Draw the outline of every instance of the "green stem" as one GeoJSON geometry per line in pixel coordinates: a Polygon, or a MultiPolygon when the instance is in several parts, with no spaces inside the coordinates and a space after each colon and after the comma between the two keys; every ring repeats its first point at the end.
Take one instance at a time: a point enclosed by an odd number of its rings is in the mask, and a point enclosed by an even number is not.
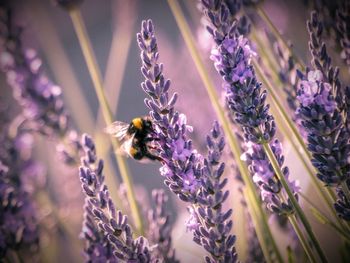
{"type": "Polygon", "coordinates": [[[295,210],[297,216],[298,216],[306,231],[322,262],[327,262],[327,260],[321,248],[319,243],[314,234],[311,226],[304,213],[298,203],[288,184],[288,183],[285,178],[273,153],[270,146],[267,142],[266,142],[262,144],[263,148],[269,159],[278,178],[281,182],[295,210]]]}
{"type": "Polygon", "coordinates": [[[324,214],[321,211],[307,196],[302,193],[298,193],[310,206],[311,211],[318,221],[322,224],[326,224],[334,228],[342,237],[348,241],[350,241],[350,233],[348,229],[343,230],[345,229],[339,227],[339,221],[338,224],[336,224],[332,221],[324,214]]]}
{"type": "Polygon", "coordinates": [[[298,237],[305,252],[311,262],[317,262],[314,256],[311,248],[308,242],[305,238],[303,233],[300,228],[297,222],[295,217],[292,215],[288,217],[288,218],[298,237]]]}
{"type": "MultiPolygon", "coordinates": [[[[251,196],[251,194],[247,191],[245,191],[245,196],[247,199],[247,206],[253,221],[256,233],[264,255],[264,257],[268,263],[273,262],[272,257],[271,259],[271,254],[268,247],[268,240],[266,240],[266,233],[265,233],[261,230],[265,228],[261,225],[263,221],[264,220],[260,217],[263,215],[260,215],[256,206],[254,205],[255,203],[251,196]]],[[[276,246],[276,244],[273,245],[276,246]]]]}
{"type": "MultiPolygon", "coordinates": [[[[233,134],[229,124],[230,122],[226,116],[221,106],[212,81],[210,78],[194,42],[193,35],[190,30],[180,7],[176,0],[168,0],[168,3],[174,16],[178,26],[197,69],[206,89],[213,107],[217,115],[219,122],[221,125],[227,138],[228,144],[232,152],[237,163],[238,168],[242,176],[245,185],[248,191],[251,195],[252,200],[257,209],[259,214],[264,215],[262,218],[262,224],[264,228],[262,231],[266,233],[269,240],[268,244],[276,244],[269,228],[265,212],[262,208],[261,203],[256,191],[255,186],[249,174],[246,164],[240,159],[241,153],[238,141],[233,134]]],[[[276,245],[274,248],[278,262],[283,262],[282,257],[276,245]]]]}
{"type": "MultiPolygon", "coordinates": [[[[83,54],[95,88],[95,90],[101,109],[106,125],[110,125],[113,121],[112,114],[103,89],[102,78],[97,63],[85,25],[79,9],[77,8],[73,8],[68,11],[72,20],[83,54]]],[[[144,235],[144,229],[142,221],[141,215],[135,196],[132,179],[129,173],[127,165],[123,157],[119,154],[115,154],[116,160],[118,164],[119,170],[124,183],[127,189],[127,195],[129,202],[131,211],[135,224],[137,231],[140,235],[144,235]]],[[[115,152],[119,149],[119,142],[110,136],[112,146],[115,152]]]]}
{"type": "Polygon", "coordinates": [[[342,181],[341,186],[341,187],[343,191],[345,196],[350,203],[350,192],[348,187],[346,181],[342,181]]]}
{"type": "Polygon", "coordinates": [[[311,206],[311,210],[312,212],[318,220],[325,224],[329,225],[330,226],[340,234],[342,238],[346,240],[348,242],[350,242],[350,236],[345,233],[344,230],[339,227],[338,226],[338,225],[333,222],[318,210],[316,208],[312,207],[311,206]]]}

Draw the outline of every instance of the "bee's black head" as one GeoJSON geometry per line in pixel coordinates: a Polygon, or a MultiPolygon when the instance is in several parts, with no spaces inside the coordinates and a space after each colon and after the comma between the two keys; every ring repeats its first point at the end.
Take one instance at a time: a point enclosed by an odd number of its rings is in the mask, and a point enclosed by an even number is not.
{"type": "Polygon", "coordinates": [[[147,119],[145,119],[144,122],[144,129],[148,131],[153,131],[153,126],[151,121],[147,119]]]}

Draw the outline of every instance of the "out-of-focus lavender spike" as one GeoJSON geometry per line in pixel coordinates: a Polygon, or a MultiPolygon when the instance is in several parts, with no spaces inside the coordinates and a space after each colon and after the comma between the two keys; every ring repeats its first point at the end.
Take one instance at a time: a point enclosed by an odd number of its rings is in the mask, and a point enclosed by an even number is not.
{"type": "Polygon", "coordinates": [[[251,216],[247,213],[246,212],[247,228],[247,236],[248,240],[247,249],[247,257],[246,262],[249,263],[259,262],[263,263],[266,262],[264,256],[263,252],[261,248],[260,243],[257,236],[252,220],[251,216]]]}
{"type": "Polygon", "coordinates": [[[151,20],[142,22],[141,32],[137,34],[137,39],[141,52],[142,66],[141,70],[146,80],[141,85],[142,89],[151,97],[145,99],[146,106],[150,109],[150,113],[158,136],[157,145],[158,154],[163,160],[163,164],[159,171],[165,178],[165,183],[181,200],[194,203],[200,186],[199,169],[197,164],[201,161],[201,156],[192,147],[192,142],[187,139],[187,134],[192,128],[187,125],[185,115],[178,112],[174,108],[177,98],[177,93],[170,95],[168,91],[170,87],[170,80],[165,79],[163,72],[163,64],[158,63],[159,54],[153,26],[151,20]]]}
{"type": "Polygon", "coordinates": [[[151,244],[155,244],[155,248],[153,249],[153,253],[156,257],[162,261],[172,263],[180,262],[175,258],[175,251],[172,247],[171,230],[171,226],[169,221],[170,217],[166,210],[166,203],[168,198],[163,190],[152,190],[152,198],[155,204],[155,207],[149,211],[148,216],[149,227],[148,228],[147,235],[148,239],[151,244]]]}
{"type": "Polygon", "coordinates": [[[32,196],[35,183],[42,179],[45,181],[44,169],[41,169],[39,164],[32,159],[32,148],[33,140],[32,135],[20,129],[15,128],[15,133],[9,131],[11,126],[12,131],[15,125],[8,119],[10,115],[10,109],[0,104],[0,146],[0,242],[0,258],[5,259],[10,259],[8,252],[11,250],[25,257],[29,260],[33,260],[39,247],[39,234],[37,210],[32,196]]]}
{"type": "Polygon", "coordinates": [[[346,86],[345,89],[344,95],[345,105],[345,124],[347,128],[349,135],[350,133],[350,86],[346,86]]]}
{"type": "Polygon", "coordinates": [[[304,130],[300,120],[295,113],[297,108],[297,94],[298,84],[297,71],[294,59],[292,55],[290,55],[288,50],[282,48],[280,44],[276,41],[273,46],[276,57],[280,67],[279,70],[279,78],[282,83],[284,92],[287,96],[287,102],[293,116],[292,118],[297,125],[302,136],[302,137],[306,138],[306,134],[304,130]]]}
{"type": "Polygon", "coordinates": [[[229,191],[224,189],[228,180],[222,177],[225,165],[220,160],[225,143],[224,138],[221,134],[220,127],[216,121],[210,134],[207,138],[208,156],[204,160],[204,164],[201,171],[202,185],[198,194],[198,204],[192,205],[189,209],[191,217],[187,223],[187,227],[194,235],[194,241],[202,246],[211,255],[205,257],[206,262],[237,262],[237,255],[235,245],[236,236],[230,234],[233,223],[231,219],[232,209],[225,211],[223,208],[223,204],[229,195],[229,191]]]}
{"type": "Polygon", "coordinates": [[[151,262],[151,252],[148,246],[148,241],[142,236],[134,239],[131,227],[128,223],[127,217],[120,211],[116,211],[107,187],[104,182],[103,167],[103,161],[96,156],[96,152],[95,145],[91,137],[85,134],[82,139],[82,144],[86,155],[81,160],[82,165],[79,169],[79,173],[83,191],[86,196],[86,200],[82,235],[86,240],[86,247],[85,252],[89,262],[119,262],[120,260],[130,262],[151,262]]]}
{"type": "Polygon", "coordinates": [[[37,223],[36,211],[35,207],[30,198],[30,197],[20,184],[17,184],[11,180],[12,171],[0,161],[0,237],[0,258],[4,259],[8,258],[8,251],[12,250],[20,253],[28,253],[27,256],[35,254],[34,252],[38,251],[39,239],[39,231],[37,223]]]}
{"type": "Polygon", "coordinates": [[[297,80],[296,69],[293,57],[289,53],[288,51],[283,49],[280,44],[276,41],[274,44],[274,51],[278,60],[280,68],[279,73],[279,78],[283,85],[283,89],[287,95],[287,101],[290,108],[293,113],[294,113],[297,107],[296,99],[297,85],[297,80]]]}
{"type": "MultiPolygon", "coordinates": [[[[282,167],[284,159],[280,143],[274,139],[276,128],[275,122],[273,117],[269,112],[269,106],[266,102],[267,93],[257,80],[251,61],[255,53],[251,50],[248,39],[241,35],[237,28],[237,21],[229,17],[229,11],[227,6],[224,1],[220,1],[215,5],[210,5],[208,0],[202,0],[205,15],[211,23],[209,30],[213,36],[217,46],[213,48],[211,57],[217,70],[223,78],[224,82],[223,87],[225,91],[226,99],[229,109],[234,115],[234,121],[241,127],[248,147],[245,160],[250,162],[250,169],[254,174],[255,182],[261,191],[262,197],[268,206],[270,210],[280,213],[293,213],[291,204],[284,202],[280,195],[285,196],[284,190],[282,191],[281,184],[274,172],[271,165],[260,144],[265,143],[269,143],[272,150],[280,165],[284,175],[288,180],[288,167],[282,167]]],[[[295,195],[299,189],[295,183],[289,180],[289,184],[295,195]]]]}
{"type": "MultiPolygon", "coordinates": [[[[342,182],[350,180],[350,165],[348,161],[350,152],[349,135],[346,121],[342,115],[342,111],[332,93],[332,85],[328,83],[323,74],[320,70],[316,70],[307,72],[300,83],[297,97],[300,103],[297,113],[302,120],[302,124],[308,134],[307,138],[309,151],[312,153],[312,163],[318,171],[317,177],[328,186],[339,186],[342,182]]],[[[339,190],[339,201],[336,206],[338,213],[345,212],[342,217],[347,219],[346,212],[349,208],[349,202],[343,192],[339,190]]]]}
{"type": "Polygon", "coordinates": [[[27,128],[37,131],[46,136],[54,136],[66,141],[65,148],[58,147],[58,151],[68,163],[77,162],[79,159],[79,153],[81,146],[75,132],[69,126],[69,117],[66,111],[62,98],[62,92],[60,87],[51,82],[42,70],[42,63],[36,51],[32,49],[28,49],[23,46],[21,39],[22,28],[15,24],[11,10],[1,8],[0,23],[1,23],[0,32],[0,40],[3,45],[0,50],[1,54],[0,62],[2,71],[5,73],[8,83],[13,90],[14,97],[18,103],[22,108],[22,113],[25,119],[27,128]]]}
{"type": "Polygon", "coordinates": [[[343,1],[340,7],[336,12],[337,31],[339,35],[341,48],[342,48],[341,57],[344,60],[348,67],[349,73],[350,71],[350,21],[349,16],[350,18],[350,3],[347,1],[343,1]]]}

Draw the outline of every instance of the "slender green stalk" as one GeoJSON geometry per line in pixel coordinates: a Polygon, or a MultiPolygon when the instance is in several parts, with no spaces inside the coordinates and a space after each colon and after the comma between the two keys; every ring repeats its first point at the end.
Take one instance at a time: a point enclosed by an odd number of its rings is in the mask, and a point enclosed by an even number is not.
{"type": "Polygon", "coordinates": [[[268,263],[273,262],[272,257],[271,259],[271,254],[267,245],[267,241],[266,238],[265,233],[262,232],[263,226],[261,226],[261,222],[264,220],[261,220],[261,216],[258,212],[256,208],[253,204],[255,204],[254,200],[252,199],[251,194],[247,191],[246,190],[244,196],[248,199],[247,202],[248,209],[251,216],[252,217],[255,228],[256,233],[262,250],[264,255],[264,257],[268,263]]]}
{"type": "Polygon", "coordinates": [[[297,222],[295,217],[293,215],[288,217],[289,221],[294,229],[300,241],[303,248],[307,255],[309,260],[312,262],[317,262],[310,246],[308,242],[305,238],[297,222]]]}
{"type": "Polygon", "coordinates": [[[350,242],[350,236],[344,232],[345,231],[338,226],[338,225],[333,222],[323,214],[315,208],[313,207],[311,207],[311,211],[314,215],[321,223],[326,224],[330,226],[340,234],[340,236],[348,242],[350,242]]]}
{"type": "MultiPolygon", "coordinates": [[[[97,65],[96,59],[90,42],[84,22],[79,9],[77,8],[73,8],[69,10],[69,11],[80,45],[86,61],[87,66],[91,76],[99,102],[104,119],[107,125],[111,124],[113,120],[112,114],[103,90],[103,86],[102,81],[101,74],[97,65]]],[[[127,195],[130,205],[131,212],[137,229],[137,232],[143,236],[144,232],[141,215],[138,205],[136,201],[131,175],[130,177],[127,165],[124,159],[121,155],[115,154],[121,176],[125,185],[127,189],[127,195]]],[[[119,142],[111,137],[110,136],[112,146],[115,152],[119,147],[119,142]]]]}
{"type": "Polygon", "coordinates": [[[269,144],[266,142],[262,144],[263,148],[269,159],[278,178],[282,184],[295,210],[296,215],[298,216],[306,231],[321,260],[323,262],[327,262],[327,260],[321,248],[319,243],[314,234],[311,226],[304,213],[298,203],[289,186],[287,181],[286,180],[272,151],[269,144]]]}
{"type": "Polygon", "coordinates": [[[302,71],[306,70],[305,69],[305,66],[303,62],[293,51],[290,46],[287,42],[273,23],[262,7],[261,7],[258,3],[255,7],[258,14],[268,26],[274,35],[276,39],[280,40],[283,45],[283,47],[287,49],[288,50],[290,54],[299,65],[302,71]]]}
{"type": "Polygon", "coordinates": [[[343,191],[345,196],[346,196],[347,200],[350,200],[350,192],[348,187],[346,181],[344,181],[341,183],[341,187],[343,191]]]}
{"type": "MultiPolygon", "coordinates": [[[[186,21],[177,0],[168,0],[168,3],[174,16],[181,33],[190,52],[192,58],[203,82],[209,96],[211,102],[226,136],[230,148],[233,154],[242,177],[248,192],[251,194],[251,200],[257,209],[257,213],[263,215],[261,219],[262,221],[263,231],[266,235],[268,239],[268,244],[272,245],[277,257],[277,262],[283,262],[282,257],[271,233],[265,212],[261,207],[261,203],[256,191],[255,186],[249,174],[246,164],[240,159],[241,153],[238,141],[233,134],[229,124],[230,122],[226,116],[219,102],[218,96],[217,96],[213,82],[212,82],[201,58],[188,25],[186,21]]],[[[258,224],[254,225],[258,227],[258,224]]]]}
{"type": "Polygon", "coordinates": [[[324,214],[321,211],[307,196],[300,192],[299,195],[309,204],[311,211],[318,221],[322,224],[326,224],[332,227],[345,239],[349,241],[350,241],[350,232],[348,228],[344,229],[339,227],[339,222],[335,223],[324,214]]]}
{"type": "Polygon", "coordinates": [[[289,245],[287,248],[287,253],[288,263],[292,263],[296,262],[295,260],[295,256],[293,251],[289,245]]]}

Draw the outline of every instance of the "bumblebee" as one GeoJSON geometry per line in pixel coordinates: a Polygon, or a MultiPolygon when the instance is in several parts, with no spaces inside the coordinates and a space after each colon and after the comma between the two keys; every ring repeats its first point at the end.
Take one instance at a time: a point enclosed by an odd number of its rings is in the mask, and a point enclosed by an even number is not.
{"type": "Polygon", "coordinates": [[[152,122],[149,117],[138,117],[133,119],[130,123],[127,123],[119,121],[114,122],[109,126],[105,128],[105,132],[117,138],[120,143],[120,148],[121,152],[126,154],[136,160],[155,160],[162,161],[162,159],[156,155],[151,152],[154,151],[154,146],[150,145],[157,140],[155,132],[153,128],[152,122]]]}

